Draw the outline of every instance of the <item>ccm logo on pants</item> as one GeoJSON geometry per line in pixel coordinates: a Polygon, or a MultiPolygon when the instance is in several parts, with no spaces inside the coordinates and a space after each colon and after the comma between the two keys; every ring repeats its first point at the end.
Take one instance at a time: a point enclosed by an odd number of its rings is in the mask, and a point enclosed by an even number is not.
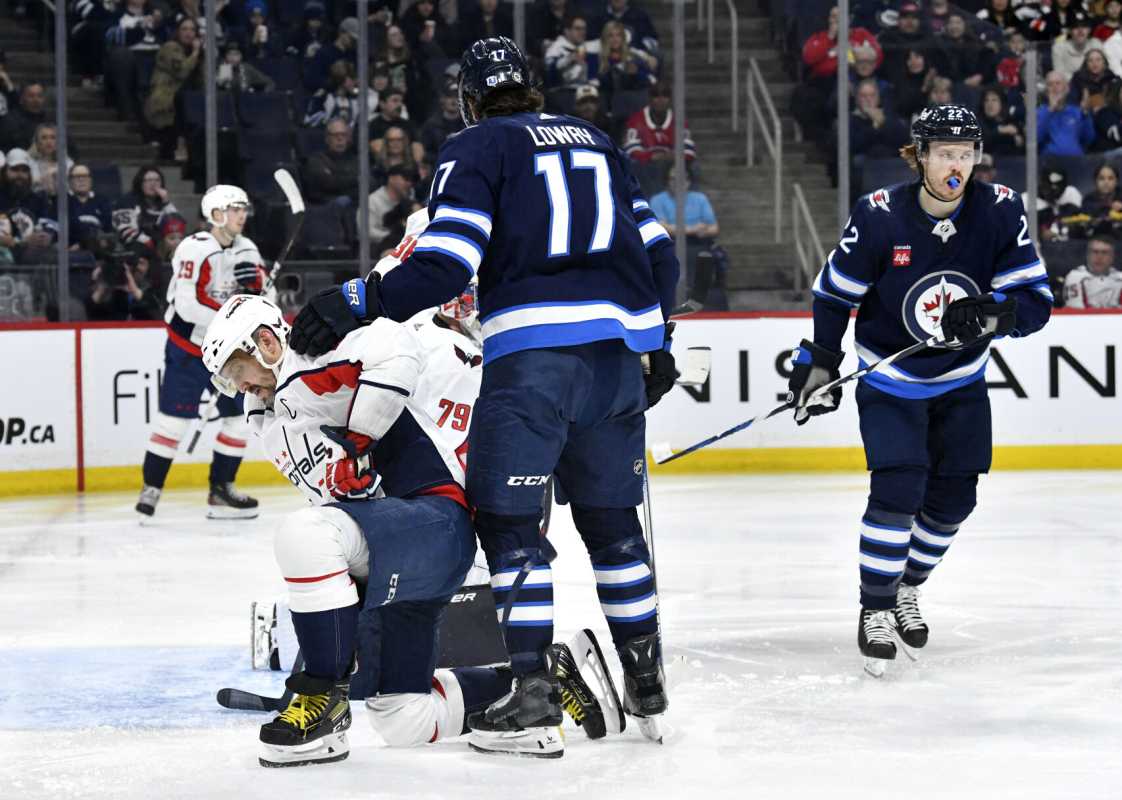
{"type": "Polygon", "coordinates": [[[547,475],[539,476],[509,476],[507,486],[540,486],[544,485],[548,482],[549,476],[547,475]]]}

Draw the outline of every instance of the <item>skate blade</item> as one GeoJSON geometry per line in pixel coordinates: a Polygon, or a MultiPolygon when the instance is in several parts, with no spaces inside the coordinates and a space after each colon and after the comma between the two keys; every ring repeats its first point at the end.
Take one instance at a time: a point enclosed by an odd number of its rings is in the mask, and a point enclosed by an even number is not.
{"type": "Polygon", "coordinates": [[[602,710],[605,733],[619,734],[627,727],[623,706],[600,647],[594,633],[589,629],[584,629],[575,635],[570,642],[570,649],[574,656],[579,672],[589,671],[598,690],[592,690],[602,710]]]}
{"type": "Polygon", "coordinates": [[[889,660],[869,657],[864,657],[864,672],[874,678],[881,678],[885,673],[889,660]]]}
{"type": "Polygon", "coordinates": [[[243,509],[237,509],[221,506],[213,506],[208,508],[207,519],[214,520],[248,520],[257,518],[259,514],[259,508],[243,509]]]}
{"type": "Polygon", "coordinates": [[[530,728],[517,731],[482,731],[472,730],[468,739],[468,745],[474,751],[486,754],[507,755],[536,758],[561,758],[564,753],[564,738],[560,727],[545,727],[543,728],[530,728]]]}
{"type": "Polygon", "coordinates": [[[911,647],[901,639],[900,642],[900,649],[911,662],[918,662],[920,658],[921,653],[920,649],[911,647]]]}
{"type": "Polygon", "coordinates": [[[325,736],[306,744],[287,747],[261,743],[258,760],[261,766],[270,768],[291,767],[337,762],[346,759],[349,754],[349,746],[345,732],[325,736]]]}
{"type": "Polygon", "coordinates": [[[661,721],[661,715],[646,717],[634,717],[639,730],[646,739],[659,744],[663,744],[663,727],[661,721]]]}

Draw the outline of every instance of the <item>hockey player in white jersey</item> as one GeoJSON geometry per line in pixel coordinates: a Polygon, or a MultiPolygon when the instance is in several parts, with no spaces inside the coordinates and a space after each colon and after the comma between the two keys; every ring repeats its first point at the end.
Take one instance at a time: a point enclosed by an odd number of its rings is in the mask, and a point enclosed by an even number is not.
{"type": "Polygon", "coordinates": [[[1079,309],[1090,308],[1122,308],[1122,272],[1114,268],[1115,240],[1111,237],[1104,235],[1095,235],[1088,241],[1086,263],[1071,270],[1064,278],[1064,295],[1066,307],[1079,309]]]}
{"type": "MultiPolygon", "coordinates": [[[[483,708],[510,690],[511,673],[506,669],[469,667],[435,671],[438,622],[444,606],[463,581],[475,554],[474,532],[463,491],[464,469],[452,436],[446,436],[421,402],[427,356],[411,326],[386,320],[354,332],[329,353],[313,359],[286,352],[287,327],[278,308],[262,298],[233,296],[219,311],[203,342],[203,359],[225,395],[246,392],[247,417],[276,466],[314,506],[289,516],[276,531],[275,554],[289,590],[291,616],[306,668],[287,679],[294,701],[272,722],[262,726],[260,762],[267,767],[338,761],[348,754],[349,696],[367,697],[373,725],[389,745],[415,745],[462,734],[467,713],[483,708]],[[354,656],[360,668],[351,681],[354,656]],[[356,581],[366,586],[361,601],[356,581]]],[[[520,744],[538,754],[561,754],[560,735],[555,729],[520,744]]]]}
{"type": "MultiPolygon", "coordinates": [[[[201,202],[201,213],[210,225],[209,231],[197,233],[181,241],[172,258],[172,276],[167,293],[165,365],[159,395],[159,410],[151,430],[143,467],[143,486],[136,509],[144,519],[153,515],[173,459],[192,421],[199,416],[202,393],[210,386],[208,372],[202,361],[200,347],[208,325],[224,301],[234,295],[257,295],[265,289],[266,271],[261,254],[254,243],[242,234],[250,206],[246,193],[237,186],[217,185],[206,191],[201,202]]],[[[216,438],[209,477],[208,516],[213,519],[236,519],[257,517],[257,501],[234,489],[234,481],[245,450],[247,433],[240,397],[219,397],[215,410],[222,423],[216,438]]]]}

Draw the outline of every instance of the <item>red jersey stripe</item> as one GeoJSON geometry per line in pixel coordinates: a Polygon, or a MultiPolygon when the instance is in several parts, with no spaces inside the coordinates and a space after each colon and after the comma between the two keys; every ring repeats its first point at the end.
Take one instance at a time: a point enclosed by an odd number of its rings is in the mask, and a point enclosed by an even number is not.
{"type": "Polygon", "coordinates": [[[156,444],[172,448],[176,448],[178,445],[178,441],[155,433],[150,436],[150,441],[156,444]]]}
{"type": "Polygon", "coordinates": [[[465,508],[470,511],[470,507],[467,503],[463,489],[457,484],[453,483],[449,483],[434,487],[417,492],[414,496],[442,496],[453,500],[465,508]]]}
{"type": "Polygon", "coordinates": [[[301,381],[313,392],[318,395],[330,394],[345,386],[352,389],[357,386],[362,367],[361,363],[343,363],[331,365],[319,371],[306,373],[299,376],[301,381]]]}
{"type": "Polygon", "coordinates": [[[217,310],[222,306],[206,292],[206,286],[210,282],[211,274],[211,266],[208,259],[204,260],[199,270],[196,286],[196,299],[200,304],[213,309],[217,310]]]}
{"type": "Polygon", "coordinates": [[[194,356],[201,358],[201,349],[177,333],[169,326],[168,329],[168,336],[172,343],[188,353],[194,356]]]}
{"type": "Polygon", "coordinates": [[[347,572],[347,569],[343,569],[329,574],[319,576],[295,578],[285,577],[284,580],[291,583],[310,583],[322,581],[347,572]]]}
{"type": "Polygon", "coordinates": [[[216,442],[232,447],[245,447],[247,443],[246,440],[237,439],[229,436],[223,433],[219,433],[216,437],[216,442]]]}

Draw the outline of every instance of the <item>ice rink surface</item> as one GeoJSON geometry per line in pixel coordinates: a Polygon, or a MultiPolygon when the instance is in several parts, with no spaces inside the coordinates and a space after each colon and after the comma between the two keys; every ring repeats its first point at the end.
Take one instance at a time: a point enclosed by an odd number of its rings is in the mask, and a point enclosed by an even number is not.
{"type": "MultiPolygon", "coordinates": [[[[925,589],[921,603],[933,632],[920,662],[896,661],[881,681],[863,676],[856,646],[857,526],[867,493],[865,475],[653,478],[656,548],[667,656],[674,659],[667,742],[659,748],[634,731],[596,743],[567,728],[567,753],[557,762],[474,755],[461,740],[407,751],[385,749],[356,703],[349,759],[339,764],[269,771],[256,765],[256,729],[267,716],[219,708],[214,690],[231,685],[279,695],[282,676],[249,670],[248,604],[282,589],[272,556],[271,532],[280,516],[302,504],[293,492],[278,488],[259,492],[265,511],[259,520],[241,524],[207,522],[202,491],[168,493],[160,504],[156,526],[140,528],[132,517],[133,494],[4,501],[0,508],[0,790],[5,798],[407,798],[847,798],[1122,798],[1122,474],[1009,472],[983,478],[980,506],[925,589]]],[[[590,625],[608,642],[586,555],[563,509],[553,522],[558,636],[590,625]]]]}

